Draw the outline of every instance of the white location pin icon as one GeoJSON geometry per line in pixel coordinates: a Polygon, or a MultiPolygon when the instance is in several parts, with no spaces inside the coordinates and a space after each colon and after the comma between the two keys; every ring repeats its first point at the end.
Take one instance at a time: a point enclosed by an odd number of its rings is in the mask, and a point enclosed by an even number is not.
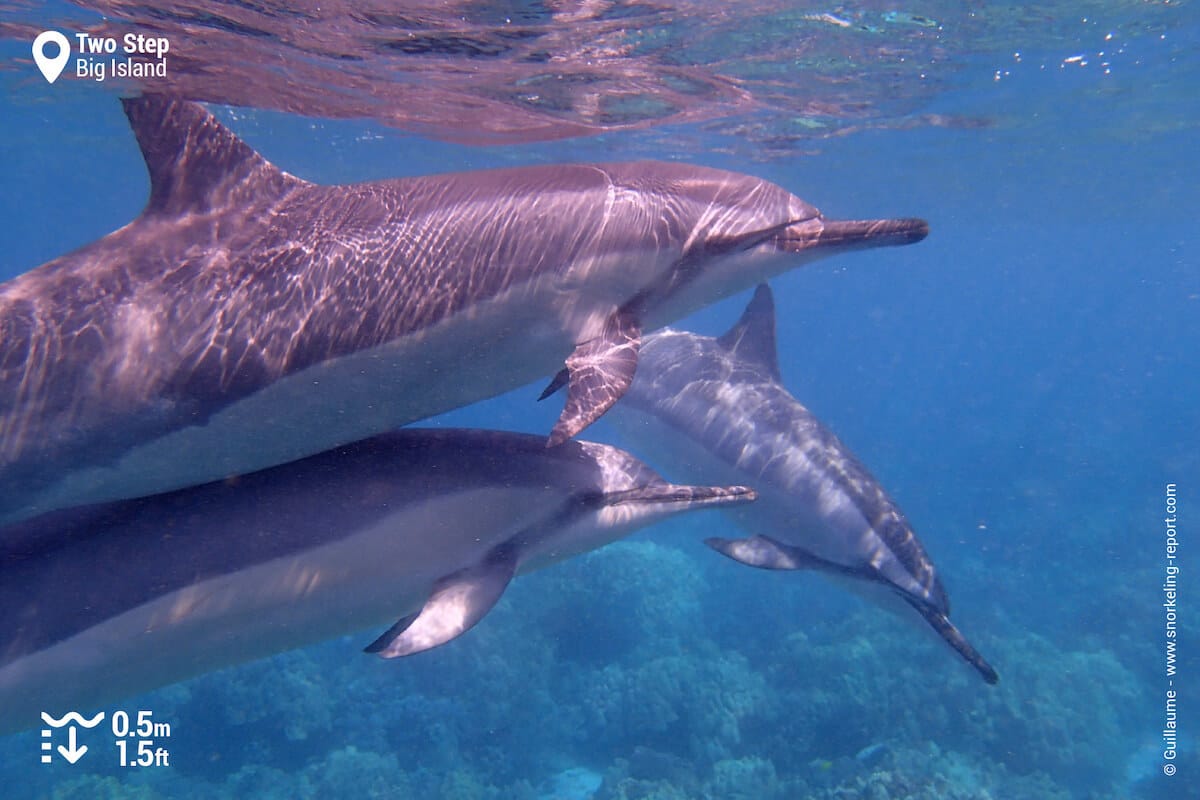
{"type": "Polygon", "coordinates": [[[62,72],[70,58],[70,46],[67,38],[61,33],[52,30],[43,32],[36,37],[33,43],[32,52],[36,65],[49,83],[53,84],[62,72]],[[58,54],[51,58],[46,56],[44,52],[46,44],[52,42],[58,45],[58,54]]]}

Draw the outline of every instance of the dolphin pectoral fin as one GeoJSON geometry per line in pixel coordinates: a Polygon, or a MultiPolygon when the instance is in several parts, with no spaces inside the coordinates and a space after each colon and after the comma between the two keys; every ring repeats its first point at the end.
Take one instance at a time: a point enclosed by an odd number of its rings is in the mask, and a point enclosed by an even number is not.
{"type": "Polygon", "coordinates": [[[514,575],[517,566],[515,556],[507,550],[491,554],[479,564],[459,570],[439,580],[422,608],[417,614],[401,619],[385,633],[365,648],[365,652],[376,653],[382,657],[389,658],[412,655],[444,644],[460,636],[479,622],[496,604],[514,575]]]}
{"type": "Polygon", "coordinates": [[[744,539],[730,539],[713,537],[703,540],[709,547],[735,561],[756,568],[774,570],[794,570],[820,567],[821,562],[798,548],[790,547],[764,536],[755,536],[744,539]]]}
{"type": "Polygon", "coordinates": [[[949,645],[969,664],[980,674],[984,681],[990,685],[997,685],[999,678],[997,672],[967,640],[945,614],[908,598],[905,598],[949,645]]]}
{"type": "Polygon", "coordinates": [[[536,400],[539,402],[546,399],[554,394],[568,384],[570,374],[568,369],[564,367],[551,380],[536,400]]]}
{"type": "Polygon", "coordinates": [[[362,650],[363,652],[370,653],[380,653],[388,647],[389,643],[407,630],[418,618],[419,614],[414,614],[403,617],[393,625],[383,634],[362,650]]]}
{"type": "MultiPolygon", "coordinates": [[[[640,344],[641,324],[631,312],[618,310],[609,317],[600,336],[578,345],[566,361],[568,395],[564,409],[547,442],[548,448],[560,444],[584,429],[607,411],[627,390],[633,381],[640,344]]],[[[547,396],[561,386],[561,372],[542,395],[547,396]]]]}

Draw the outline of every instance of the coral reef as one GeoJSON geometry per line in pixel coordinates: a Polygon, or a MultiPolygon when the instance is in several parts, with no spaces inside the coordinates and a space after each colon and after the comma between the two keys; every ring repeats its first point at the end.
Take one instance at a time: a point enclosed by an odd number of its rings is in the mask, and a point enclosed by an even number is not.
{"type": "Polygon", "coordinates": [[[132,785],[127,781],[123,781],[111,776],[86,775],[81,777],[67,779],[57,785],[50,795],[51,800],[159,800],[164,796],[143,785],[132,785]]]}
{"type": "Polygon", "coordinates": [[[679,550],[650,541],[637,539],[615,543],[567,562],[551,570],[531,576],[517,590],[538,596],[526,609],[531,630],[554,644],[555,658],[587,666],[608,664],[628,658],[640,647],[655,653],[688,651],[696,640],[705,639],[705,620],[701,600],[708,588],[697,560],[679,550]]]}
{"type": "MultiPolygon", "coordinates": [[[[779,596],[771,617],[769,599],[756,599],[736,618],[760,573],[703,563],[708,553],[637,540],[614,545],[518,582],[484,623],[452,645],[403,661],[384,661],[360,653],[371,632],[210,675],[130,701],[125,708],[149,708],[173,725],[171,768],[125,775],[96,760],[13,786],[12,800],[126,797],[140,800],[253,797],[313,800],[346,796],[486,800],[671,800],[675,798],[859,800],[1065,800],[1072,797],[1129,797],[1129,781],[1148,787],[1155,776],[1130,777],[1124,765],[1136,748],[1129,735],[1145,687],[1116,652],[1081,637],[1069,648],[1033,632],[977,633],[978,641],[1003,671],[999,687],[986,687],[943,646],[875,608],[840,599],[844,613],[833,614],[807,575],[760,585],[779,596]]],[[[0,754],[10,763],[36,749],[36,736],[0,739],[0,754]]]]}

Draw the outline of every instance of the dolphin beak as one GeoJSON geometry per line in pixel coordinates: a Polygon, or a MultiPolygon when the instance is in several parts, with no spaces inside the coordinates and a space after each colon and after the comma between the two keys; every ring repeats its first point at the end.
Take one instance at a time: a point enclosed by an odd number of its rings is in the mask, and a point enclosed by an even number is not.
{"type": "Polygon", "coordinates": [[[662,482],[613,494],[609,501],[608,505],[637,504],[659,504],[670,505],[681,504],[686,507],[696,507],[716,505],[733,505],[751,502],[757,499],[757,493],[752,488],[741,486],[685,486],[662,482]]]}
{"type": "Polygon", "coordinates": [[[812,248],[836,248],[840,250],[848,250],[912,244],[922,240],[929,234],[929,225],[925,220],[917,218],[862,220],[829,220],[818,217],[794,224],[786,228],[779,234],[778,243],[780,249],[790,252],[798,252],[812,248]]]}

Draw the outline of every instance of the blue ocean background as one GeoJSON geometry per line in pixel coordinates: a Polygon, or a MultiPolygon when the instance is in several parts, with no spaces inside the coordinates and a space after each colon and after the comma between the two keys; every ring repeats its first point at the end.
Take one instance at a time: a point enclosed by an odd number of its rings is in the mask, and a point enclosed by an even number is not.
{"type": "MultiPolygon", "coordinates": [[[[660,132],[653,151],[633,133],[489,148],[449,144],[368,124],[218,107],[219,116],[271,160],[305,179],[333,183],[513,164],[655,157],[734,169],[779,182],[836,218],[923,216],[933,231],[919,246],[855,253],[786,274],[774,282],[784,382],[862,459],[905,511],[939,568],[960,627],[999,670],[1000,685],[987,687],[942,644],[813,574],[766,574],[722,560],[701,544],[706,535],[741,535],[722,516],[701,513],[518,580],[483,624],[450,645],[397,663],[363,655],[371,631],[204,676],[117,705],[171,723],[171,766],[121,771],[111,753],[94,753],[76,765],[38,763],[38,731],[0,738],[0,778],[7,798],[414,797],[465,800],[744,798],[1161,799],[1199,797],[1200,666],[1194,547],[1200,492],[1200,183],[1199,16],[1190,4],[1168,47],[1150,35],[1108,74],[1072,63],[1037,70],[1029,54],[998,81],[990,60],[964,63],[957,84],[929,100],[928,113],[987,116],[989,125],[866,130],[798,146],[792,156],[757,159],[697,125],[660,132]],[[1165,491],[1177,484],[1182,546],[1178,775],[1163,775],[1165,491]]],[[[0,122],[0,279],[12,277],[123,225],[140,211],[148,192],[144,169],[115,97],[102,86],[74,81],[50,87],[10,74],[0,122]]],[[[540,384],[429,422],[546,432],[560,406],[535,402],[540,384]]],[[[739,295],[676,325],[715,336],[732,324],[749,297],[739,295]]],[[[586,434],[637,450],[602,423],[586,434]]],[[[4,42],[3,56],[15,60],[28,43],[4,42]]]]}

